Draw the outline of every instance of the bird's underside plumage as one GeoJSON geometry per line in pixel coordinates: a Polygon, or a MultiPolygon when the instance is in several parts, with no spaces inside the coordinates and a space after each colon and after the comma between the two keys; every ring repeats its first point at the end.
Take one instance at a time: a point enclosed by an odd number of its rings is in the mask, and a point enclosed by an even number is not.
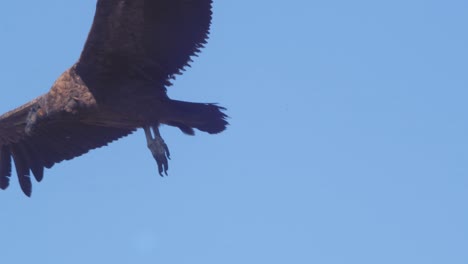
{"type": "Polygon", "coordinates": [[[104,146],[113,141],[130,134],[139,128],[144,128],[149,147],[158,164],[160,174],[167,171],[167,160],[169,153],[167,146],[159,135],[158,125],[165,124],[177,127],[187,134],[193,135],[194,128],[211,134],[223,131],[227,127],[226,115],[222,112],[223,108],[214,104],[183,102],[170,99],[166,93],[166,89],[174,78],[178,74],[191,62],[191,57],[197,54],[206,42],[211,19],[211,0],[98,0],[93,24],[79,60],[56,80],[49,92],[22,106],[0,116],[0,188],[4,189],[8,188],[13,163],[16,170],[21,188],[26,195],[30,196],[32,189],[30,175],[34,176],[37,181],[43,180],[44,168],[50,168],[56,163],[82,155],[90,150],[104,146]]]}

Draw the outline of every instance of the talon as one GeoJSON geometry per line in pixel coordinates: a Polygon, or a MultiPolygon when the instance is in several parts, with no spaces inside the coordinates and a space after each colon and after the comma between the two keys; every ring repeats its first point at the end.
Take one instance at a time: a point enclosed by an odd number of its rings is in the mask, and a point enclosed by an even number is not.
{"type": "Polygon", "coordinates": [[[35,105],[37,106],[33,106],[29,112],[26,119],[26,123],[25,130],[26,134],[31,135],[33,134],[35,127],[38,122],[43,115],[39,105],[35,105]]]}
{"type": "Polygon", "coordinates": [[[168,164],[168,159],[170,159],[170,153],[167,145],[161,137],[157,126],[151,126],[154,134],[154,139],[149,127],[144,127],[145,132],[147,140],[147,145],[151,152],[157,164],[160,176],[164,176],[163,173],[167,176],[168,164]]]}

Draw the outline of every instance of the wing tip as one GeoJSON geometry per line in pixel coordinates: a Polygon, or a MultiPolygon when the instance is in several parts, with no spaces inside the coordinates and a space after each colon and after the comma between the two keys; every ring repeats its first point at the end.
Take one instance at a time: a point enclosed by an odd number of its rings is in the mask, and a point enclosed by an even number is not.
{"type": "Polygon", "coordinates": [[[0,177],[0,189],[5,190],[9,187],[9,177],[7,176],[3,176],[5,177],[0,177]]]}

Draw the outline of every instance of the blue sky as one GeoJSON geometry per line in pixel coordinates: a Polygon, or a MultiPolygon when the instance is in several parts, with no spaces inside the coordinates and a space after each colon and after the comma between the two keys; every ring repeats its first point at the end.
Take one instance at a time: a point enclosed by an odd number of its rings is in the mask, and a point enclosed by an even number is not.
{"type": "MultiPolygon", "coordinates": [[[[161,130],[172,154],[168,178],[160,178],[141,131],[101,149],[47,170],[44,182],[34,185],[32,199],[22,195],[15,178],[7,191],[0,192],[1,217],[0,254],[3,263],[289,263],[349,264],[378,263],[468,263],[468,85],[468,38],[466,34],[468,1],[341,1],[215,1],[213,26],[209,44],[193,65],[169,90],[170,97],[189,101],[216,102],[227,107],[231,125],[226,132],[215,136],[200,133],[191,138],[170,127],[161,130]]],[[[92,21],[95,1],[44,1],[7,1],[0,10],[0,58],[0,113],[10,110],[47,91],[58,75],[75,62],[79,55],[92,21]]]]}

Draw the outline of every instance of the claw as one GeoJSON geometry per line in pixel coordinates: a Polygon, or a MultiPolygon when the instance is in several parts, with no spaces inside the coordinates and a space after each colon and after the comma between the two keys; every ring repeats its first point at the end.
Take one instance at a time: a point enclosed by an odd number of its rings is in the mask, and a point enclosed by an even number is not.
{"type": "Polygon", "coordinates": [[[170,153],[167,145],[162,138],[159,133],[158,126],[150,126],[154,134],[154,139],[149,127],[144,127],[145,132],[147,140],[147,145],[151,152],[157,164],[160,176],[164,176],[163,173],[167,176],[168,164],[168,159],[170,159],[170,153]]]}

